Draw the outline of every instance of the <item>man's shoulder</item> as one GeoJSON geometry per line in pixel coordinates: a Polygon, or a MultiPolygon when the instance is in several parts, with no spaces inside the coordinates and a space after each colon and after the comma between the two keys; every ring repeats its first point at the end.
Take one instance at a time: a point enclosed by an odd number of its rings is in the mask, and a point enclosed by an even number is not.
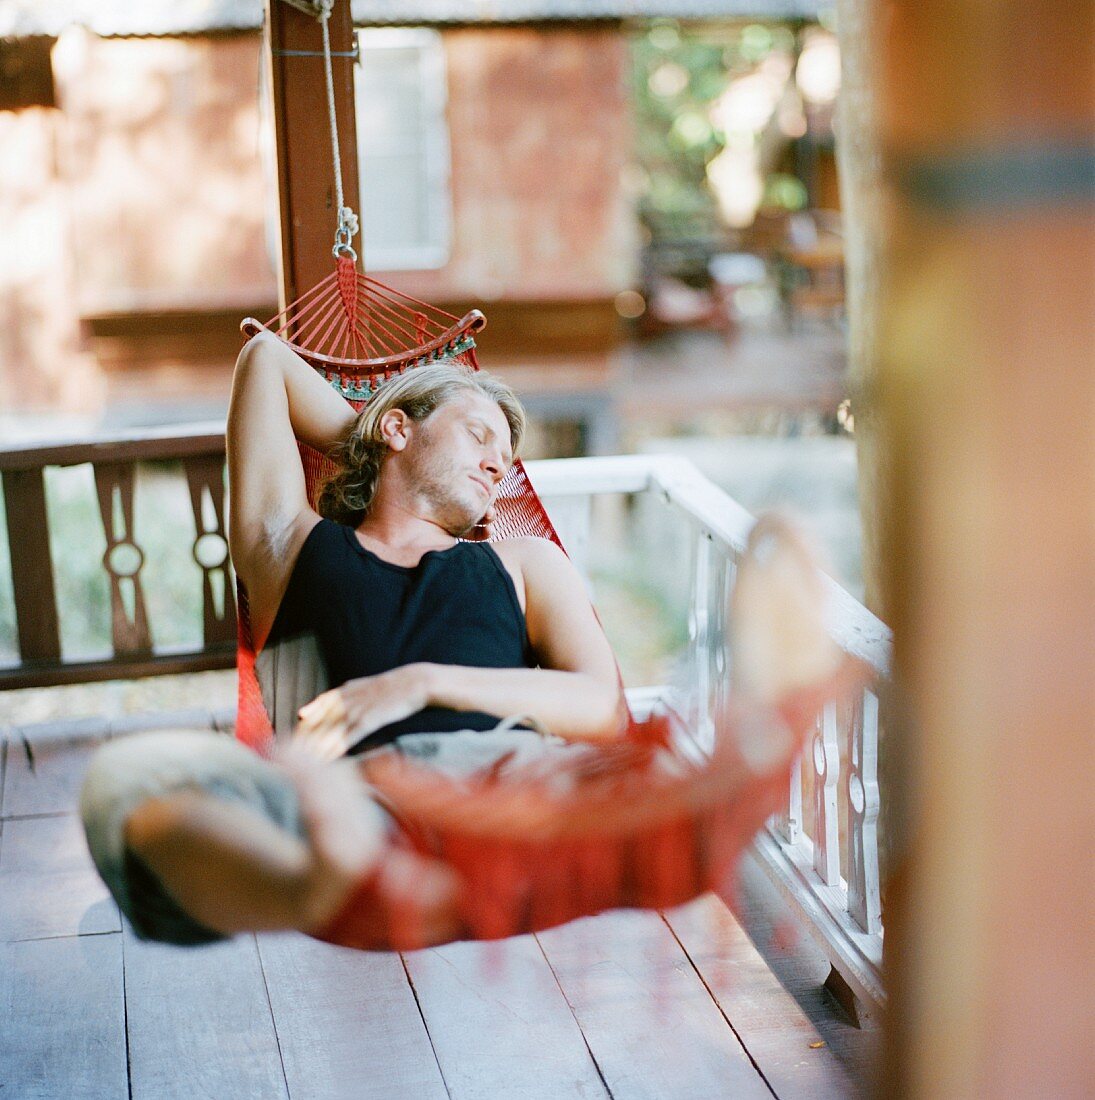
{"type": "Polygon", "coordinates": [[[521,536],[511,538],[501,539],[490,543],[491,548],[506,562],[522,566],[530,566],[551,567],[552,563],[566,561],[566,556],[556,543],[549,539],[535,536],[521,536]]]}
{"type": "Polygon", "coordinates": [[[523,536],[518,538],[498,540],[490,544],[510,573],[524,584],[526,593],[548,593],[561,586],[569,587],[577,575],[566,553],[561,550],[557,543],[532,536],[523,536]]]}

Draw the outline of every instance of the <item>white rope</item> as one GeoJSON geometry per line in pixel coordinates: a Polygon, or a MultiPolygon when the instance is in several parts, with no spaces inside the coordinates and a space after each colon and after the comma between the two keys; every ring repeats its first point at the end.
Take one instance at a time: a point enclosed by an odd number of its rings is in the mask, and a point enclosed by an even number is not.
{"type": "Polygon", "coordinates": [[[345,205],[342,180],[342,172],[335,102],[329,30],[329,20],[335,0],[317,0],[318,16],[322,31],[325,75],[334,171],[337,211],[337,225],[333,252],[337,257],[341,254],[348,255],[356,260],[356,254],[351,246],[352,239],[359,232],[359,220],[353,209],[345,205]]]}

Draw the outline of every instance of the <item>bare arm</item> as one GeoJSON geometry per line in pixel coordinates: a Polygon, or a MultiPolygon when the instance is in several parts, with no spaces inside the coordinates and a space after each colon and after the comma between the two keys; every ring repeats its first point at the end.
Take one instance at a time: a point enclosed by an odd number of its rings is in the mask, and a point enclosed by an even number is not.
{"type": "Polygon", "coordinates": [[[625,715],[615,659],[589,602],[582,577],[563,552],[547,539],[521,539],[517,559],[524,581],[528,635],[539,668],[495,670],[443,665],[425,666],[427,704],[461,710],[476,710],[498,715],[531,714],[557,736],[577,740],[604,740],[620,736],[625,715]]]}
{"type": "Polygon", "coordinates": [[[273,335],[261,332],[246,344],[237,360],[228,417],[227,452],[231,496],[230,545],[235,568],[247,587],[251,602],[252,625],[259,644],[268,631],[298,552],[317,518],[308,503],[303,471],[296,445],[297,438],[324,452],[344,438],[356,419],[353,408],[295,353],[273,335]]]}
{"type": "Polygon", "coordinates": [[[614,658],[587,597],[581,576],[559,549],[543,539],[527,539],[514,548],[527,595],[526,622],[538,668],[498,669],[421,663],[404,666],[379,675],[354,680],[320,696],[302,710],[299,734],[325,756],[335,758],[372,731],[400,720],[430,705],[500,715],[528,714],[536,718],[554,734],[572,740],[597,741],[614,739],[623,733],[626,715],[614,658]]]}

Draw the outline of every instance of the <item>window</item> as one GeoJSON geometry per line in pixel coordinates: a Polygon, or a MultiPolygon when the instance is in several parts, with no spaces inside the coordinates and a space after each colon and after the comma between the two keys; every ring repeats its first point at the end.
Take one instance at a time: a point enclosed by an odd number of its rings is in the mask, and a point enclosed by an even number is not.
{"type": "Polygon", "coordinates": [[[0,40],[0,110],[17,110],[22,108],[38,106],[56,107],[51,59],[51,50],[56,39],[40,36],[9,40],[0,40]]]}
{"type": "Polygon", "coordinates": [[[361,186],[360,205],[366,267],[373,270],[409,270],[441,267],[448,261],[451,235],[449,141],[446,119],[446,71],[441,33],[428,29],[385,29],[360,30],[361,63],[356,68],[356,113],[361,186]]]}

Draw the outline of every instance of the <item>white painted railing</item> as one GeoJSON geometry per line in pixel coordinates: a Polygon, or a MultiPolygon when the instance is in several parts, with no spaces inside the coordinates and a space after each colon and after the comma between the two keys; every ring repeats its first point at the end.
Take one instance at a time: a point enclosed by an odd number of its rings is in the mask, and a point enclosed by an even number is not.
{"type": "MultiPolygon", "coordinates": [[[[623,540],[652,563],[656,581],[685,609],[689,643],[678,686],[630,690],[633,708],[639,713],[661,703],[678,713],[696,754],[706,750],[713,734],[712,717],[725,700],[729,682],[726,640],[728,598],[753,517],[683,460],[662,455],[529,462],[528,470],[576,564],[585,571],[601,548],[591,521],[595,497],[626,497],[632,520],[623,540]]],[[[854,707],[825,709],[812,748],[790,786],[786,809],[756,841],[756,856],[828,954],[835,970],[862,1007],[869,1009],[884,1001],[880,973],[882,940],[877,833],[879,790],[877,781],[878,711],[876,695],[867,691],[854,707]],[[842,859],[839,827],[847,820],[847,837],[842,859]]],[[[21,661],[14,669],[0,669],[0,688],[152,674],[159,671],[228,666],[234,654],[232,621],[211,612],[210,567],[203,564],[205,640],[178,665],[178,655],[151,652],[147,629],[135,656],[119,644],[106,661],[61,662],[50,557],[44,538],[45,496],[42,471],[46,466],[88,463],[109,468],[108,488],[120,479],[121,513],[132,506],[130,466],[141,459],[179,458],[187,469],[196,526],[185,538],[209,538],[198,496],[223,485],[223,438],[218,425],[42,448],[16,448],[0,454],[9,530],[20,524],[13,560],[21,661]]],[[[844,650],[868,662],[883,680],[889,668],[889,632],[871,614],[833,583],[834,636],[844,650]]],[[[114,636],[129,639],[118,600],[113,603],[114,636]]],[[[104,507],[104,523],[114,515],[104,507]]]]}
{"type": "MultiPolygon", "coordinates": [[[[880,796],[877,778],[878,704],[876,692],[868,689],[852,706],[827,705],[818,717],[817,733],[791,779],[786,809],[757,838],[754,855],[830,959],[838,991],[853,996],[852,1010],[867,1016],[885,1000],[881,976],[882,935],[877,830],[880,796]],[[840,838],[842,816],[847,822],[843,861],[840,838]]],[[[591,519],[594,497],[607,494],[629,497],[631,514],[639,512],[643,500],[656,502],[671,514],[645,526],[647,537],[664,540],[667,530],[684,534],[677,545],[663,548],[659,581],[672,588],[687,583],[689,647],[681,683],[659,693],[682,718],[700,752],[710,744],[713,718],[728,692],[727,615],[736,566],[754,518],[683,459],[661,455],[529,462],[527,469],[576,565],[586,571],[591,551],[591,519]]],[[[832,635],[844,651],[869,663],[882,683],[890,670],[890,634],[886,626],[831,580],[832,635]]],[[[654,689],[630,693],[649,704],[654,689]]]]}

